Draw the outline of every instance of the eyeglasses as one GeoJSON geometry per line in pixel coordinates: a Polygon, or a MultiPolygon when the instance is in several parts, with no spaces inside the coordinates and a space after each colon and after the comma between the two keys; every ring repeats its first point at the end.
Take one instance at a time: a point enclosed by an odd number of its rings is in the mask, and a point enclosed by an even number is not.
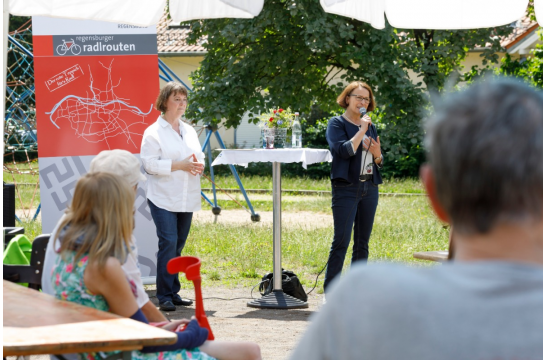
{"type": "Polygon", "coordinates": [[[360,102],[366,101],[364,102],[368,103],[370,102],[370,98],[365,98],[361,96],[357,95],[347,95],[349,96],[356,97],[356,99],[360,102]]]}

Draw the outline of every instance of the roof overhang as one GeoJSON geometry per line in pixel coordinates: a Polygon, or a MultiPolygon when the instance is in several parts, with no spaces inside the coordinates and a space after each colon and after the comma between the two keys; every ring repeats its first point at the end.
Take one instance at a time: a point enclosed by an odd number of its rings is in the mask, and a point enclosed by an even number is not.
{"type": "Polygon", "coordinates": [[[205,51],[198,51],[193,52],[159,52],[158,55],[160,57],[202,57],[206,55],[208,53],[205,51]]]}
{"type": "Polygon", "coordinates": [[[536,32],[537,29],[535,29],[515,44],[507,49],[508,54],[513,54],[526,55],[530,53],[532,49],[535,49],[536,45],[541,42],[540,38],[536,32]]]}

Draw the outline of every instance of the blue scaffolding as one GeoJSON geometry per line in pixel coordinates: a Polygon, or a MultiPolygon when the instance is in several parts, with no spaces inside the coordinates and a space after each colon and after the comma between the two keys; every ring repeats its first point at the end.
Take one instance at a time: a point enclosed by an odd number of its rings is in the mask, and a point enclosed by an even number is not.
{"type": "Polygon", "coordinates": [[[25,40],[31,35],[30,24],[26,29],[15,31],[12,35],[8,35],[8,56],[10,65],[7,69],[6,90],[6,107],[4,127],[4,142],[6,149],[14,151],[37,151],[37,140],[35,114],[34,77],[32,43],[25,40]]]}
{"type": "MultiPolygon", "coordinates": [[[[29,153],[37,152],[37,139],[35,109],[33,56],[31,25],[29,20],[17,30],[8,35],[8,46],[7,53],[9,66],[7,68],[5,100],[6,105],[4,127],[4,156],[11,154],[14,162],[16,158],[25,157],[30,164],[29,153]]],[[[38,171],[29,166],[26,170],[14,169],[8,169],[14,173],[32,175],[38,175],[38,171]]],[[[32,220],[36,220],[41,208],[41,204],[39,204],[32,220]]],[[[4,159],[4,169],[8,168],[4,159]]],[[[16,216],[17,221],[22,221],[16,216]]]]}

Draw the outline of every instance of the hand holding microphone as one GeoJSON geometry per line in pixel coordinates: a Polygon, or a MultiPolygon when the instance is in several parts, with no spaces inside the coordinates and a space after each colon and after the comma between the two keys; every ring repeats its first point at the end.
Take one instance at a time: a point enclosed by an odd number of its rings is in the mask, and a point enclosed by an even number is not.
{"type": "Polygon", "coordinates": [[[360,115],[362,116],[360,120],[361,122],[361,128],[359,128],[365,132],[363,133],[367,132],[369,125],[373,124],[371,119],[367,114],[366,116],[367,111],[365,107],[360,107],[362,108],[359,108],[360,115]]]}
{"type": "MultiPolygon", "coordinates": [[[[365,149],[371,152],[374,158],[378,158],[382,156],[380,144],[380,137],[377,137],[376,142],[372,137],[368,137],[363,140],[364,146],[365,149]]],[[[361,118],[362,123],[361,128],[363,129],[365,125],[365,132],[368,128],[372,123],[371,118],[367,115],[365,115],[367,111],[363,106],[359,110],[360,114],[364,117],[361,118]]]]}

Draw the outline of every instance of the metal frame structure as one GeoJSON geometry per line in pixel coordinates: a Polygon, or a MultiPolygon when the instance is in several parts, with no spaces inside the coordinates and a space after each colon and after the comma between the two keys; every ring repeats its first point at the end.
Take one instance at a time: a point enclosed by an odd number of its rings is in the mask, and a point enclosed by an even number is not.
{"type": "MultiPolygon", "coordinates": [[[[23,140],[22,144],[19,143],[19,148],[37,148],[37,137],[34,132],[35,128],[35,121],[32,122],[29,115],[34,115],[34,111],[30,109],[34,103],[34,84],[33,55],[31,51],[23,46],[15,37],[8,35],[9,47],[9,53],[15,57],[15,62],[12,67],[8,69],[7,80],[7,95],[6,100],[9,104],[5,114],[5,125],[17,127],[19,131],[25,131],[24,136],[20,139],[13,139],[14,141],[23,140]],[[23,72],[18,77],[16,73],[17,70],[23,72]]],[[[9,142],[12,135],[8,135],[8,139],[4,139],[9,142]]]]}
{"type": "MultiPolygon", "coordinates": [[[[8,53],[13,59],[12,65],[6,69],[6,93],[4,101],[8,106],[5,112],[4,123],[4,151],[8,149],[15,153],[25,152],[28,160],[28,151],[37,151],[37,140],[35,116],[34,83],[33,55],[30,43],[26,42],[24,38],[30,30],[30,24],[26,29],[18,30],[7,36],[8,42],[8,53]]],[[[35,221],[41,211],[41,205],[40,203],[31,221],[35,221]]],[[[21,221],[17,215],[15,215],[16,220],[21,221]]]]}

